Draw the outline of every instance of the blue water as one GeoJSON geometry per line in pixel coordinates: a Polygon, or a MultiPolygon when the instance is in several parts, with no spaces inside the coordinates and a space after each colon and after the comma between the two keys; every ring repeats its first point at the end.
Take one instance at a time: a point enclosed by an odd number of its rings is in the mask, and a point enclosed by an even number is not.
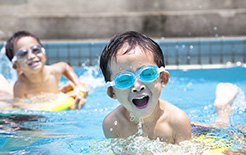
{"type": "MultiPolygon", "coordinates": [[[[97,67],[89,67],[85,68],[73,68],[79,77],[90,85],[90,92],[87,98],[87,102],[81,110],[56,112],[28,111],[15,110],[11,111],[1,111],[0,120],[0,153],[15,154],[52,154],[56,155],[61,154],[104,154],[108,152],[108,140],[104,137],[102,129],[102,122],[105,116],[119,105],[118,101],[112,99],[107,96],[102,74],[97,67]]],[[[215,98],[215,91],[216,85],[220,82],[229,82],[235,84],[241,88],[243,92],[246,92],[246,68],[240,67],[232,67],[234,68],[216,69],[211,69],[189,70],[185,71],[181,70],[168,70],[170,73],[170,81],[161,93],[161,98],[177,106],[186,112],[192,121],[198,121],[210,124],[216,116],[215,110],[213,106],[213,102],[215,98]]],[[[246,114],[244,110],[232,116],[232,125],[246,125],[246,114]]],[[[61,78],[61,85],[67,82],[65,78],[61,78]]]]}

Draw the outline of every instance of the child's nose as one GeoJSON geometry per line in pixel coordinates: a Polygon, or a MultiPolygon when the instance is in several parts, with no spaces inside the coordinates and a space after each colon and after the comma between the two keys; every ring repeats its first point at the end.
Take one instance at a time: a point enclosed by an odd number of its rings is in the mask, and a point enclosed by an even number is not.
{"type": "Polygon", "coordinates": [[[140,80],[136,79],[136,80],[133,85],[132,90],[132,92],[140,92],[145,89],[145,85],[142,84],[140,80]]]}
{"type": "Polygon", "coordinates": [[[30,59],[36,56],[35,55],[30,49],[28,52],[28,53],[27,57],[28,55],[28,59],[30,59]]]}

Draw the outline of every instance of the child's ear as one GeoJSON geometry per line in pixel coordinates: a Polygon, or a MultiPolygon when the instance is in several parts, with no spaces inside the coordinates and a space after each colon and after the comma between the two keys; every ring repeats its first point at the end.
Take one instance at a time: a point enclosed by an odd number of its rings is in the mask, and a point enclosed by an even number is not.
{"type": "Polygon", "coordinates": [[[114,99],[116,99],[116,98],[113,88],[111,86],[107,88],[107,92],[108,96],[114,99]]]}
{"type": "Polygon", "coordinates": [[[15,69],[17,69],[17,65],[15,64],[13,64],[12,68],[15,69]]]}
{"type": "Polygon", "coordinates": [[[162,88],[164,88],[165,87],[169,80],[169,76],[170,76],[169,72],[165,71],[163,71],[163,73],[162,71],[160,75],[162,88]]]}
{"type": "Polygon", "coordinates": [[[17,62],[15,62],[12,67],[13,69],[17,70],[19,68],[17,62]]]}

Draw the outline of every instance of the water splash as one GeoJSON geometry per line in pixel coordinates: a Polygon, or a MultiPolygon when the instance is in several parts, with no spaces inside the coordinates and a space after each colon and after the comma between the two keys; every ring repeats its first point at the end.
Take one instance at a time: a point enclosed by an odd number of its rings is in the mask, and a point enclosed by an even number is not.
{"type": "Polygon", "coordinates": [[[142,126],[144,122],[143,119],[140,118],[139,121],[138,125],[138,129],[137,134],[139,135],[143,135],[143,127],[142,126]]]}
{"type": "Polygon", "coordinates": [[[136,135],[131,136],[125,139],[124,138],[116,139],[112,139],[108,147],[116,154],[128,154],[151,155],[158,155],[167,154],[174,155],[178,154],[187,155],[208,154],[212,154],[221,153],[225,151],[235,152],[238,149],[245,151],[245,134],[237,131],[233,129],[225,129],[221,130],[217,130],[197,135],[192,135],[192,139],[181,142],[177,145],[178,144],[170,144],[162,141],[158,138],[155,140],[151,140],[147,137],[136,135]],[[234,148],[235,145],[238,148],[234,148]]]}
{"type": "Polygon", "coordinates": [[[130,121],[133,122],[134,122],[135,118],[134,114],[130,113],[130,121]]]}
{"type": "Polygon", "coordinates": [[[238,111],[236,112],[242,113],[244,110],[245,112],[246,106],[245,96],[244,93],[241,88],[238,88],[238,93],[234,100],[233,99],[232,105],[232,109],[238,111]]]}
{"type": "Polygon", "coordinates": [[[88,84],[89,84],[90,87],[94,89],[97,87],[104,86],[105,84],[104,78],[102,77],[98,67],[92,66],[90,67],[85,67],[86,71],[79,77],[80,80],[88,84]]]}
{"type": "MultiPolygon", "coordinates": [[[[137,126],[138,126],[137,135],[142,135],[143,134],[143,130],[142,126],[144,122],[143,119],[139,118],[139,122],[137,126]]],[[[133,113],[131,113],[129,114],[130,118],[130,121],[133,122],[134,122],[134,121],[136,118],[133,113]]]]}
{"type": "Polygon", "coordinates": [[[230,118],[230,125],[233,126],[240,125],[244,125],[246,124],[245,120],[246,114],[245,112],[246,108],[246,104],[245,95],[243,91],[239,88],[238,89],[238,93],[234,100],[233,101],[231,106],[232,108],[232,112],[230,118]]]}
{"type": "Polygon", "coordinates": [[[13,86],[15,81],[17,80],[17,75],[16,71],[12,68],[12,64],[11,63],[7,57],[4,53],[3,51],[5,50],[4,46],[1,50],[0,55],[0,63],[1,61],[0,70],[0,74],[1,74],[7,79],[9,83],[13,86]]]}

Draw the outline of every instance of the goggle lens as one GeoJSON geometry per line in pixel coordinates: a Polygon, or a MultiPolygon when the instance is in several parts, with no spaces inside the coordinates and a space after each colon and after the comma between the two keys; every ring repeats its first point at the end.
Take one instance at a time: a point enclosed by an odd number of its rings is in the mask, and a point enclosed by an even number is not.
{"type": "MultiPolygon", "coordinates": [[[[119,74],[116,76],[114,78],[112,82],[108,82],[106,83],[110,86],[114,86],[118,88],[123,89],[127,88],[133,85],[136,79],[136,76],[131,72],[126,72],[119,74]]],[[[149,65],[144,67],[139,70],[137,76],[141,81],[146,82],[151,82],[155,80],[159,75],[160,72],[165,70],[164,67],[158,68],[157,66],[149,65]]]]}
{"type": "Polygon", "coordinates": [[[19,51],[18,51],[16,55],[17,57],[17,59],[21,59],[27,56],[28,52],[28,50],[21,50],[19,51]]]}
{"type": "MultiPolygon", "coordinates": [[[[26,57],[28,55],[29,51],[26,49],[22,50],[21,50],[16,53],[17,60],[18,59],[22,59],[26,57]]],[[[38,45],[34,45],[36,46],[31,47],[31,49],[30,49],[32,53],[36,55],[37,54],[41,53],[42,51],[42,47],[38,45]]]]}
{"type": "Polygon", "coordinates": [[[134,74],[130,72],[127,72],[119,74],[114,78],[115,87],[120,88],[125,88],[129,87],[135,82],[135,78],[136,78],[134,74]]]}
{"type": "Polygon", "coordinates": [[[139,71],[140,76],[139,74],[138,76],[141,81],[150,82],[154,80],[158,77],[159,73],[158,72],[158,67],[156,66],[147,66],[143,68],[139,71]]]}

